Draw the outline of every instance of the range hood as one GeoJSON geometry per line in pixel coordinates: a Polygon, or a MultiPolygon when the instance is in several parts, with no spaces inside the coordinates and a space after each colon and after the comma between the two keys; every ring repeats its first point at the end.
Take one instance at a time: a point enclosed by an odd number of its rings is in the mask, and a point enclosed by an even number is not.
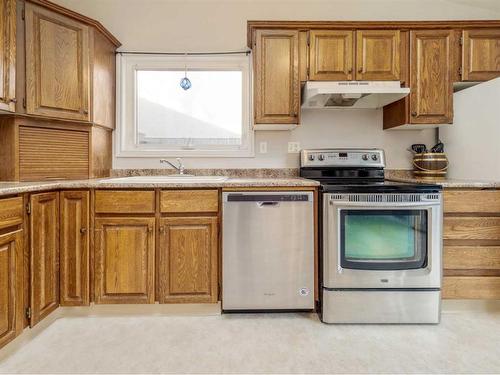
{"type": "Polygon", "coordinates": [[[302,99],[302,109],[315,108],[352,109],[374,109],[379,108],[403,98],[409,94],[410,88],[402,88],[399,81],[309,81],[305,83],[302,99]]]}

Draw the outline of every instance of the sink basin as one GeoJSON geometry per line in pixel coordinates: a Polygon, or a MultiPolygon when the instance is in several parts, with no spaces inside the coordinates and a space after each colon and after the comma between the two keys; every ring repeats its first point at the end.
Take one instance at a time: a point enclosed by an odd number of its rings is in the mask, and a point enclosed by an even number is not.
{"type": "Polygon", "coordinates": [[[228,179],[228,177],[222,176],[204,176],[182,175],[168,175],[164,176],[143,176],[125,177],[105,179],[99,182],[104,183],[118,183],[129,184],[158,183],[207,183],[222,182],[228,179]]]}

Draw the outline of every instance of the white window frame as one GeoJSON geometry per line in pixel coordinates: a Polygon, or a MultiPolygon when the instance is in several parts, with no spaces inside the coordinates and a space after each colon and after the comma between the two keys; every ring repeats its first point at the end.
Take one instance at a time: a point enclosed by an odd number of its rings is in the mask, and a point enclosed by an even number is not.
{"type": "Polygon", "coordinates": [[[254,131],[252,125],[251,59],[251,55],[195,55],[183,56],[140,54],[117,54],[117,128],[115,132],[115,156],[119,158],[184,157],[254,157],[254,131]],[[136,75],[138,70],[183,70],[186,63],[188,70],[236,70],[242,72],[242,144],[238,146],[217,146],[201,149],[178,149],[154,148],[150,145],[142,148],[137,142],[137,88],[136,75]]]}

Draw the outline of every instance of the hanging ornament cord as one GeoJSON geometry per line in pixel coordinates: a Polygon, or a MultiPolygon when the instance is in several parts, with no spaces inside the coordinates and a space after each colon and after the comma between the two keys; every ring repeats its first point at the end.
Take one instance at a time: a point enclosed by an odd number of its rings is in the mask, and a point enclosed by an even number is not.
{"type": "Polygon", "coordinates": [[[180,85],[182,89],[187,90],[191,88],[192,84],[188,77],[187,76],[187,53],[185,53],[185,67],[184,72],[185,70],[184,78],[181,79],[180,85]]]}

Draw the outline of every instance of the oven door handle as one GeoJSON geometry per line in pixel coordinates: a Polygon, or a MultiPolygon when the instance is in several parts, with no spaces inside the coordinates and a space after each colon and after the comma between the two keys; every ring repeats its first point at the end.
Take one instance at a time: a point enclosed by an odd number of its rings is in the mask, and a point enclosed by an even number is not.
{"type": "Polygon", "coordinates": [[[424,208],[429,208],[434,206],[438,206],[442,203],[438,201],[416,202],[349,202],[334,200],[329,200],[329,204],[333,206],[335,205],[345,207],[363,207],[369,209],[388,208],[406,208],[410,207],[415,208],[415,207],[424,208]]]}

